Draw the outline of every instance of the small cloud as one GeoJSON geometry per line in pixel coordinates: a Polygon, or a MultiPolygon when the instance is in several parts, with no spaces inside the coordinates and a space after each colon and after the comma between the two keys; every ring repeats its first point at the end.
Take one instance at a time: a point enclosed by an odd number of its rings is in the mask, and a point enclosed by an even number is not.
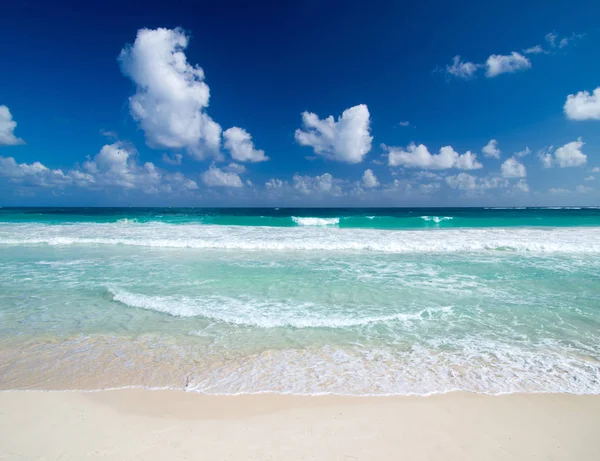
{"type": "Polygon", "coordinates": [[[14,131],[18,123],[13,120],[12,115],[9,109],[6,105],[0,105],[0,146],[12,146],[25,144],[24,140],[15,136],[14,131]]]}
{"type": "Polygon", "coordinates": [[[458,55],[453,58],[452,64],[446,66],[446,72],[454,77],[463,79],[468,80],[474,78],[476,71],[482,66],[469,61],[462,61],[460,55],[458,55]]]}
{"type": "Polygon", "coordinates": [[[408,121],[403,121],[399,122],[399,124],[401,127],[407,127],[411,126],[411,123],[408,121]]]}
{"type": "Polygon", "coordinates": [[[162,161],[165,163],[172,165],[181,165],[182,161],[183,155],[179,153],[174,154],[171,156],[165,153],[162,156],[162,161]]]}
{"type": "Polygon", "coordinates": [[[488,143],[487,145],[482,148],[482,152],[486,157],[490,157],[498,159],[500,158],[501,151],[498,147],[498,141],[495,139],[491,139],[488,143]]]}
{"type": "Polygon", "coordinates": [[[594,181],[595,179],[595,177],[591,175],[589,177],[588,175],[585,179],[584,177],[584,181],[594,181]]]}
{"type": "Polygon", "coordinates": [[[531,151],[528,146],[524,150],[516,152],[514,155],[517,157],[524,157],[530,154],[531,152],[531,151]]]}
{"type": "Polygon", "coordinates": [[[540,45],[535,45],[535,46],[521,50],[525,54],[547,54],[548,52],[540,45]]]}
{"type": "Polygon", "coordinates": [[[492,78],[504,73],[513,73],[531,68],[531,63],[529,59],[522,55],[516,52],[513,52],[509,55],[490,55],[486,62],[486,75],[488,78],[492,78]]]}
{"type": "Polygon", "coordinates": [[[564,112],[568,119],[580,121],[585,120],[600,120],[600,87],[597,87],[591,94],[587,91],[579,91],[578,93],[568,95],[564,107],[564,112]]]}

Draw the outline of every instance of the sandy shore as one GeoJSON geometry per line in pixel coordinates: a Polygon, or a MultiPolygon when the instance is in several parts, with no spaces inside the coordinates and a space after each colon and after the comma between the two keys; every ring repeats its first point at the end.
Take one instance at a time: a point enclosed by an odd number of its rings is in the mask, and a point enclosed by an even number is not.
{"type": "Polygon", "coordinates": [[[308,397],[273,395],[207,396],[179,391],[120,390],[96,392],[64,392],[22,391],[0,392],[0,460],[83,460],[87,459],[164,461],[179,460],[440,460],[597,460],[600,453],[600,396],[542,395],[513,395],[496,397],[459,393],[428,397],[308,397]]]}

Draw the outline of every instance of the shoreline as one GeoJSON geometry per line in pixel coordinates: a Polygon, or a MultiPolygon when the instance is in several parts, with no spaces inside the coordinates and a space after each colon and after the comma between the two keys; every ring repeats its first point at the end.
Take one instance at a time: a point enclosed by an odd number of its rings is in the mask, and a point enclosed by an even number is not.
{"type": "Polygon", "coordinates": [[[600,395],[546,394],[514,394],[493,396],[459,391],[429,396],[318,396],[274,394],[211,395],[179,390],[121,389],[96,391],[60,391],[14,390],[0,392],[0,446],[5,460],[30,459],[80,460],[85,459],[162,461],[168,459],[244,460],[256,459],[367,460],[506,460],[541,459],[590,461],[596,458],[600,448],[597,434],[600,429],[600,395]]]}

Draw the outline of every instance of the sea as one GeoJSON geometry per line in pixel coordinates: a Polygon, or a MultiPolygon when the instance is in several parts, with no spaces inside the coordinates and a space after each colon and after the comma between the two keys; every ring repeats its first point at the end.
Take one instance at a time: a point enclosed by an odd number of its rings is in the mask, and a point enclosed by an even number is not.
{"type": "Polygon", "coordinates": [[[0,389],[94,390],[132,387],[181,389],[208,394],[247,394],[256,393],[372,395],[427,395],[458,391],[492,394],[519,393],[600,394],[600,207],[559,207],[555,208],[227,208],[0,208],[0,389]]]}

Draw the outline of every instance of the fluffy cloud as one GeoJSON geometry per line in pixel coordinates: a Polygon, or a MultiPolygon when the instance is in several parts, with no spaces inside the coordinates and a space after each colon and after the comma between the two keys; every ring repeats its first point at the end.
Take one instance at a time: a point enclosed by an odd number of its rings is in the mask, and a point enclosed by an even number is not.
{"type": "Polygon", "coordinates": [[[341,187],[336,183],[338,182],[330,173],[326,173],[314,177],[308,176],[302,176],[297,174],[293,176],[293,188],[305,194],[315,193],[313,192],[335,195],[341,195],[342,193],[341,187]]]}
{"type": "Polygon", "coordinates": [[[17,123],[13,120],[12,115],[9,109],[6,105],[0,105],[0,146],[9,146],[16,145],[25,144],[24,140],[15,136],[14,131],[17,125],[17,123]]]}
{"type": "Polygon", "coordinates": [[[376,187],[380,184],[377,178],[371,169],[368,169],[364,171],[362,178],[362,184],[365,186],[363,187],[372,188],[376,187]]]}
{"type": "Polygon", "coordinates": [[[226,130],[223,134],[225,148],[229,150],[231,157],[235,160],[242,162],[259,162],[266,161],[270,158],[265,155],[264,151],[255,149],[251,135],[243,129],[238,127],[233,127],[226,130]]]}
{"type": "Polygon", "coordinates": [[[504,178],[522,178],[526,177],[526,170],[525,166],[513,157],[511,157],[504,162],[501,166],[501,173],[504,178]]]}
{"type": "Polygon", "coordinates": [[[490,55],[486,62],[486,77],[492,78],[504,73],[513,73],[520,70],[525,70],[531,67],[531,63],[528,58],[516,52],[512,52],[510,55],[490,55]]]}
{"type": "Polygon", "coordinates": [[[303,129],[296,129],[295,138],[298,143],[304,146],[311,146],[316,154],[331,160],[352,164],[362,162],[366,154],[370,151],[372,139],[370,135],[370,115],[366,105],[362,104],[345,110],[336,122],[332,115],[322,120],[314,113],[306,112],[302,113],[303,129]]]}
{"type": "Polygon", "coordinates": [[[486,157],[490,157],[498,159],[500,158],[501,151],[498,147],[498,143],[496,139],[491,139],[488,143],[487,145],[482,148],[482,152],[486,157]]]}
{"type": "Polygon", "coordinates": [[[586,186],[582,185],[580,185],[576,187],[576,192],[579,193],[588,193],[593,191],[594,189],[591,187],[586,186]]]}
{"type": "Polygon", "coordinates": [[[586,181],[594,181],[595,179],[595,177],[591,175],[586,177],[583,179],[586,181]]]}
{"type": "Polygon", "coordinates": [[[463,79],[468,80],[473,78],[476,72],[481,65],[475,64],[471,62],[467,61],[462,61],[460,56],[458,55],[453,58],[453,61],[451,65],[447,65],[446,68],[447,73],[455,77],[463,79]]]}
{"type": "Polygon", "coordinates": [[[597,87],[591,95],[588,91],[581,91],[575,94],[568,95],[564,108],[565,115],[572,120],[600,120],[600,87],[597,87]]]}
{"type": "Polygon", "coordinates": [[[563,146],[558,148],[552,154],[552,151],[542,152],[538,155],[544,167],[548,168],[554,165],[557,165],[562,168],[569,167],[576,167],[585,165],[587,162],[587,156],[581,150],[584,144],[581,138],[577,139],[579,140],[568,143],[563,146]]]}
{"type": "Polygon", "coordinates": [[[129,100],[131,116],[137,120],[144,131],[149,147],[180,149],[185,149],[196,158],[203,158],[208,155],[218,155],[220,145],[221,127],[204,112],[209,102],[209,87],[204,81],[204,71],[198,66],[193,66],[188,63],[184,51],[188,44],[188,38],[181,29],[172,29],[160,28],[155,30],[139,29],[134,45],[128,45],[121,51],[119,59],[123,73],[136,84],[136,92],[129,100]]]}
{"type": "Polygon", "coordinates": [[[244,186],[239,175],[234,171],[226,171],[216,167],[213,163],[201,176],[202,181],[206,186],[213,187],[227,187],[240,188],[244,186]]]}
{"type": "Polygon", "coordinates": [[[137,153],[133,147],[119,142],[103,146],[98,154],[83,164],[83,168],[78,168],[65,172],[60,169],[50,169],[38,162],[30,164],[17,164],[13,158],[0,157],[0,175],[8,178],[12,183],[28,186],[51,188],[78,187],[92,189],[118,188],[127,189],[137,189],[147,193],[169,193],[177,191],[193,190],[198,188],[197,184],[180,173],[170,173],[157,168],[152,162],[147,162],[142,165],[137,162],[137,153]]]}
{"type": "Polygon", "coordinates": [[[59,169],[50,169],[39,162],[35,162],[31,164],[21,163],[17,163],[13,157],[4,157],[0,156],[0,177],[8,178],[13,183],[31,186],[46,187],[54,187],[62,185],[67,185],[71,183],[71,178],[59,169]]]}
{"type": "Polygon", "coordinates": [[[440,170],[454,168],[466,170],[470,170],[482,168],[482,164],[477,161],[476,155],[469,151],[460,155],[450,146],[445,146],[441,148],[439,154],[431,154],[428,150],[426,146],[422,144],[418,145],[411,143],[406,148],[382,146],[388,153],[388,164],[391,166],[402,166],[406,168],[414,168],[440,170]]]}
{"type": "Polygon", "coordinates": [[[401,127],[409,127],[411,125],[409,121],[403,121],[399,122],[399,124],[401,127]]]}
{"type": "Polygon", "coordinates": [[[490,189],[506,187],[508,184],[507,180],[498,177],[486,178],[480,178],[470,174],[462,172],[456,175],[445,177],[446,183],[451,188],[463,191],[476,192],[482,192],[490,189]]]}

